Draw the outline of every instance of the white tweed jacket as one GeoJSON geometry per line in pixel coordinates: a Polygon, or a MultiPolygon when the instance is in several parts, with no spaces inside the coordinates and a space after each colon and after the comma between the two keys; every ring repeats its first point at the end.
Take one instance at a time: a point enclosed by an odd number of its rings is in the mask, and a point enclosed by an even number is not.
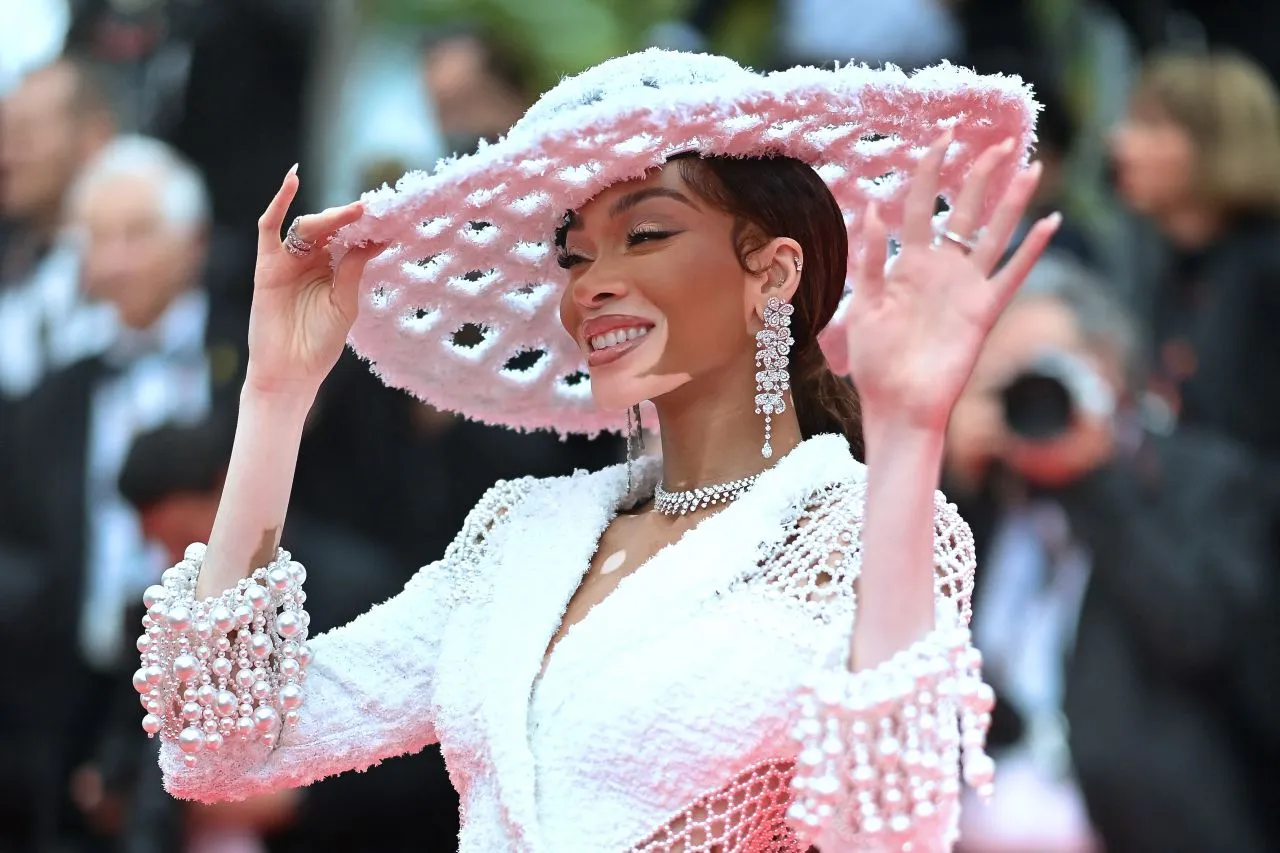
{"type": "MultiPolygon", "coordinates": [[[[498,851],[799,851],[783,821],[798,747],[792,736],[802,679],[817,666],[843,665],[855,615],[864,471],[838,435],[808,439],[764,473],[750,491],[653,557],[566,634],[540,675],[544,654],[609,522],[628,499],[624,466],[568,477],[498,483],[478,505],[443,559],[420,570],[400,594],[345,626],[314,639],[301,722],[274,745],[230,744],[187,768],[173,742],[163,744],[161,760],[171,794],[201,800],[237,799],[284,786],[297,786],[439,742],[462,803],[462,853],[498,851]]],[[[935,521],[939,611],[967,622],[973,569],[972,539],[966,526],[939,496],[935,521]]],[[[948,788],[937,817],[913,832],[917,851],[950,849],[957,815],[956,798],[948,788]]],[[[902,849],[847,834],[821,842],[822,851],[902,849]]],[[[649,494],[660,470],[656,459],[639,464],[637,494],[649,494]]]]}

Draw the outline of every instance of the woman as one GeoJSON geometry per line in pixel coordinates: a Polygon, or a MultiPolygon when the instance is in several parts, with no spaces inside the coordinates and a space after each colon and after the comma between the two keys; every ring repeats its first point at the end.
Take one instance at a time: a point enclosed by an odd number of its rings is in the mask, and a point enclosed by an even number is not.
{"type": "MultiPolygon", "coordinates": [[[[1280,343],[1275,330],[1280,319],[1280,95],[1268,75],[1250,60],[1234,54],[1164,55],[1148,61],[1140,78],[1128,120],[1119,127],[1112,140],[1120,192],[1127,204],[1153,224],[1163,237],[1162,257],[1146,271],[1144,310],[1150,321],[1154,345],[1153,389],[1167,403],[1174,422],[1215,432],[1247,447],[1255,455],[1260,482],[1270,493],[1273,509],[1280,500],[1280,343]]],[[[1215,691],[1231,716],[1238,748],[1252,756],[1245,785],[1256,796],[1255,813],[1268,819],[1270,837],[1280,838],[1280,791],[1275,770],[1280,764],[1280,684],[1273,661],[1280,652],[1280,626],[1262,610],[1248,623],[1235,626],[1240,648],[1251,651],[1236,658],[1230,689],[1215,691]]],[[[1272,570],[1274,599],[1280,575],[1272,570]]]]}
{"type": "Polygon", "coordinates": [[[1265,73],[1250,60],[1234,54],[1185,55],[1169,54],[1150,59],[1141,72],[1127,119],[1116,129],[1111,141],[1119,193],[1126,204],[1155,227],[1162,237],[1161,259],[1141,271],[1140,298],[1142,312],[1151,322],[1155,354],[1154,385],[1177,421],[1217,431],[1248,445],[1274,465],[1280,458],[1280,408],[1280,351],[1274,329],[1280,310],[1280,97],[1265,73]]]}
{"type": "Polygon", "coordinates": [[[1040,223],[999,275],[991,273],[1035,186],[1036,168],[1020,170],[1034,109],[1020,83],[946,68],[912,78],[855,68],[758,76],[723,58],[652,51],[611,61],[554,87],[501,142],[352,205],[297,220],[282,244],[279,227],[299,180],[292,172],[262,218],[249,373],[227,486],[207,551],[199,545],[147,595],[150,612],[136,684],[149,711],[143,727],[162,734],[169,789],[178,796],[217,800],[301,783],[440,742],[463,803],[462,850],[747,850],[946,849],[954,838],[961,745],[968,780],[986,787],[991,769],[981,747],[990,701],[966,635],[973,541],[954,511],[935,497],[943,429],[989,325],[1053,233],[1055,218],[1040,223]],[[277,546],[302,419],[349,333],[382,377],[438,404],[511,425],[588,432],[616,425],[641,400],[657,408],[663,456],[569,478],[499,483],[477,507],[442,561],[424,568],[398,597],[306,647],[299,568],[277,546]],[[858,294],[835,331],[863,403],[831,373],[816,340],[840,303],[848,264],[846,219],[855,223],[858,294]],[[900,222],[901,253],[886,276],[887,224],[900,222]],[[948,221],[936,231],[932,217],[940,191],[955,201],[948,221]],[[919,158],[914,181],[858,179],[900,172],[919,158]],[[864,438],[875,467],[866,473],[851,451],[864,438]],[[590,391],[573,376],[585,361],[590,391]]]}

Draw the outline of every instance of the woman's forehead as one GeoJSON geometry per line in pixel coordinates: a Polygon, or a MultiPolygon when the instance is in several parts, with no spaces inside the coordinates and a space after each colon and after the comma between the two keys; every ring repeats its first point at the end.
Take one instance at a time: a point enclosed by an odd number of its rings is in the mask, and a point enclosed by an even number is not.
{"type": "Polygon", "coordinates": [[[572,214],[579,216],[584,216],[601,209],[607,209],[623,198],[643,190],[657,189],[672,190],[693,198],[677,164],[673,162],[667,162],[648,171],[644,176],[612,184],[594,196],[572,214]]]}

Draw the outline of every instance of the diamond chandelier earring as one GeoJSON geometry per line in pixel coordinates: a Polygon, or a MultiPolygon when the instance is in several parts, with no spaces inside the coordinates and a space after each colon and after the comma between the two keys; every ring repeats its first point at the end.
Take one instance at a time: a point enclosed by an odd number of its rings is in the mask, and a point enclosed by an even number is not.
{"type": "MultiPolygon", "coordinates": [[[[771,416],[786,412],[785,392],[789,390],[789,353],[794,341],[789,330],[794,307],[777,297],[769,297],[764,310],[764,328],[756,333],[757,352],[755,362],[757,368],[755,406],[756,414],[764,414],[764,442],[761,449],[762,457],[767,459],[773,457],[771,416]]],[[[800,263],[797,258],[796,267],[800,271],[800,263]]]]}

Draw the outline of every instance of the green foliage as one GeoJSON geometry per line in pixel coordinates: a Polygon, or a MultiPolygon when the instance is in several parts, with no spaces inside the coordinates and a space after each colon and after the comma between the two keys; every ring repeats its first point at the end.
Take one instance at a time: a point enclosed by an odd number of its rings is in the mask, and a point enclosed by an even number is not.
{"type": "Polygon", "coordinates": [[[683,0],[362,0],[367,13],[408,26],[428,27],[471,22],[492,32],[495,38],[522,55],[534,72],[533,90],[547,89],[565,75],[576,73],[605,59],[644,47],[647,29],[682,9],[683,0]]]}

